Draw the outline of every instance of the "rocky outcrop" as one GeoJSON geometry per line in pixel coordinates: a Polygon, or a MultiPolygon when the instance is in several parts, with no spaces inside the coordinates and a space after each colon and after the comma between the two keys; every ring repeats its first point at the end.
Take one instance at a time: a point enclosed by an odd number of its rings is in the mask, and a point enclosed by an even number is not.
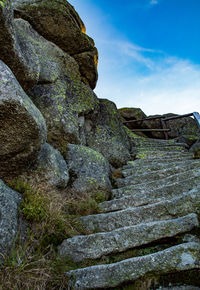
{"type": "Polygon", "coordinates": [[[43,117],[40,112],[25,93],[8,67],[4,63],[0,61],[0,124],[1,122],[0,131],[0,138],[1,142],[0,151],[0,178],[14,174],[15,175],[22,170],[26,170],[30,165],[31,163],[35,161],[40,150],[43,144],[46,140],[46,125],[43,117]]]}
{"type": "Polygon", "coordinates": [[[130,108],[126,107],[128,108],[121,108],[120,107],[119,112],[121,116],[125,121],[134,120],[138,120],[145,119],[147,117],[145,113],[139,108],[130,108]]]}
{"type": "Polygon", "coordinates": [[[108,198],[108,194],[111,189],[111,184],[109,179],[110,173],[110,167],[108,162],[101,153],[95,151],[87,147],[79,145],[68,144],[68,150],[65,157],[69,167],[69,171],[72,176],[72,188],[80,192],[89,192],[93,193],[99,190],[105,193],[105,198],[108,198]]]}
{"type": "Polygon", "coordinates": [[[98,99],[91,89],[79,81],[68,79],[66,82],[64,79],[60,79],[55,82],[45,85],[37,85],[30,93],[30,95],[35,104],[40,110],[46,119],[48,131],[48,142],[64,153],[67,149],[67,144],[70,143],[81,144],[85,145],[86,143],[84,126],[85,120],[85,115],[96,110],[98,107],[98,99]]]}
{"type": "MultiPolygon", "coordinates": [[[[142,278],[147,274],[155,275],[199,268],[199,239],[194,232],[199,225],[198,217],[200,200],[199,189],[200,173],[198,161],[193,159],[193,153],[188,153],[185,144],[168,141],[139,138],[122,124],[122,120],[138,120],[147,116],[138,108],[121,110],[121,117],[114,103],[97,97],[93,91],[97,80],[98,53],[93,40],[85,34],[85,26],[74,9],[66,0],[17,0],[12,3],[8,0],[0,3],[0,27],[2,32],[0,38],[0,177],[22,193],[24,198],[20,212],[22,240],[26,237],[23,218],[27,219],[34,238],[34,245],[24,251],[18,266],[27,265],[27,260],[22,260],[31,253],[34,263],[34,273],[38,274],[38,265],[35,257],[44,250],[45,258],[41,265],[45,270],[52,265],[51,249],[61,243],[59,253],[71,261],[87,263],[88,267],[71,271],[61,288],[86,289],[117,287],[124,283],[142,278]],[[74,215],[81,213],[96,213],[78,218],[74,215]],[[102,265],[89,267],[92,259],[102,265]],[[111,175],[115,187],[113,190],[110,179],[111,175]],[[107,201],[97,204],[101,200],[107,201]],[[71,237],[78,232],[78,236],[71,237]]],[[[8,255],[18,230],[18,207],[21,200],[21,196],[0,181],[0,254],[8,255]]],[[[52,279],[51,272],[57,273],[57,266],[55,271],[43,272],[41,277],[47,277],[48,284],[42,284],[43,288],[60,288],[59,279],[52,279]]],[[[187,124],[183,122],[180,133],[176,127],[178,123],[171,127],[171,136],[194,135],[196,131],[187,130],[187,124]]],[[[140,125],[149,128],[146,122],[136,122],[136,126],[140,125]]],[[[52,260],[57,262],[56,250],[52,260]]],[[[60,257],[58,257],[58,269],[60,270],[60,257]]],[[[13,266],[7,270],[13,273],[13,266]]],[[[150,127],[158,126],[151,122],[150,127]]]]}
{"type": "Polygon", "coordinates": [[[17,32],[15,28],[14,18],[10,0],[5,1],[3,6],[0,4],[0,28],[1,32],[0,39],[0,59],[6,64],[7,64],[12,71],[22,87],[26,91],[31,88],[37,83],[39,75],[39,68],[38,57],[36,53],[32,44],[27,41],[24,41],[17,32]]]}
{"type": "Polygon", "coordinates": [[[30,0],[26,1],[22,0],[18,0],[13,3],[15,13],[15,17],[19,17],[28,21],[34,28],[38,32],[48,40],[54,43],[64,51],[73,56],[74,56],[79,65],[83,81],[90,85],[93,90],[95,88],[97,80],[97,70],[98,54],[93,41],[90,37],[85,34],[85,27],[79,16],[71,5],[66,0],[46,0],[42,1],[30,0]]]}
{"type": "Polygon", "coordinates": [[[131,146],[131,142],[128,136],[120,119],[120,116],[114,103],[108,100],[104,99],[100,99],[99,102],[100,107],[98,113],[95,115],[91,115],[91,117],[86,120],[86,135],[87,145],[97,151],[103,154],[109,161],[113,166],[118,167],[127,162],[131,157],[130,152],[131,146]]]}
{"type": "Polygon", "coordinates": [[[2,261],[9,252],[11,249],[12,245],[17,233],[18,227],[18,207],[20,203],[21,199],[20,195],[5,185],[1,179],[0,181],[0,262],[2,261]]]}
{"type": "Polygon", "coordinates": [[[24,38],[24,41],[31,43],[38,56],[40,68],[39,80],[37,85],[28,94],[41,112],[46,120],[48,131],[48,142],[57,148],[63,153],[65,152],[67,143],[71,143],[86,144],[84,130],[84,115],[94,111],[98,106],[98,100],[96,96],[90,88],[81,82],[81,78],[78,65],[74,59],[54,44],[48,41],[36,32],[27,21],[20,19],[16,19],[15,22],[17,29],[19,35],[24,38]]]}

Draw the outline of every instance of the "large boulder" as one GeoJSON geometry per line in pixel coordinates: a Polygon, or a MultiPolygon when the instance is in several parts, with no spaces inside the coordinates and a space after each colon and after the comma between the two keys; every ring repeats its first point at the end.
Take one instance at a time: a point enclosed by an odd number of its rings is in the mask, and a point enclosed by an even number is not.
{"type": "Polygon", "coordinates": [[[39,110],[35,106],[23,90],[9,68],[0,60],[0,138],[1,142],[0,151],[0,178],[4,177],[10,174],[16,175],[20,170],[25,169],[33,162],[35,161],[42,146],[46,139],[46,126],[45,121],[39,110]]]}
{"type": "Polygon", "coordinates": [[[18,193],[5,185],[1,179],[0,182],[0,262],[2,262],[4,256],[8,254],[9,254],[10,251],[15,238],[17,234],[18,226],[18,207],[20,203],[21,199],[21,198],[18,193]]]}
{"type": "Polygon", "coordinates": [[[8,65],[23,88],[23,89],[27,90],[34,86],[37,83],[39,75],[39,67],[38,58],[36,53],[31,43],[24,41],[17,33],[15,28],[13,12],[11,5],[11,0],[4,1],[4,6],[0,5],[0,48],[1,46],[0,53],[0,58],[4,63],[8,65]]]}
{"type": "Polygon", "coordinates": [[[61,76],[70,78],[78,80],[81,80],[80,72],[79,71],[79,67],[75,60],[66,53],[61,50],[58,46],[51,42],[47,40],[35,31],[31,25],[26,21],[22,19],[15,19],[14,22],[16,31],[18,36],[21,40],[21,42],[25,43],[29,43],[33,48],[38,58],[38,64],[40,68],[38,79],[38,84],[47,84],[56,82],[61,76]]]}
{"type": "Polygon", "coordinates": [[[131,108],[125,107],[127,108],[121,108],[118,110],[122,118],[127,121],[132,120],[136,120],[145,119],[147,117],[145,113],[139,108],[131,108]]]}
{"type": "Polygon", "coordinates": [[[15,24],[19,35],[27,42],[32,44],[38,56],[40,68],[39,82],[33,89],[29,91],[29,95],[35,104],[41,112],[46,120],[48,131],[48,142],[58,149],[63,153],[65,153],[67,143],[85,144],[84,123],[84,116],[98,107],[98,100],[91,88],[81,82],[81,76],[79,72],[79,68],[77,62],[69,55],[61,50],[59,47],[45,39],[36,32],[27,21],[20,19],[16,19],[15,24]]]}
{"type": "Polygon", "coordinates": [[[88,147],[80,145],[68,144],[68,150],[65,157],[69,167],[69,171],[71,175],[72,181],[72,188],[78,191],[96,193],[97,189],[105,192],[105,197],[107,197],[107,193],[111,190],[111,186],[109,178],[110,172],[110,167],[108,161],[99,153],[88,147]]]}
{"type": "Polygon", "coordinates": [[[118,111],[115,104],[109,100],[103,99],[99,99],[100,106],[97,114],[92,114],[89,119],[89,115],[85,123],[86,129],[86,135],[87,145],[100,153],[109,160],[110,163],[115,167],[119,167],[124,164],[131,159],[130,153],[131,147],[131,143],[130,139],[125,130],[118,111]]]}
{"type": "Polygon", "coordinates": [[[98,100],[96,96],[91,89],[79,81],[74,81],[69,79],[65,81],[66,80],[58,79],[55,83],[44,85],[38,85],[29,93],[32,99],[36,105],[40,110],[46,120],[48,129],[48,142],[58,149],[63,153],[66,151],[66,145],[69,143],[82,144],[86,144],[85,137],[84,128],[85,118],[84,116],[93,111],[98,107],[98,100]]]}
{"type": "Polygon", "coordinates": [[[69,180],[68,167],[64,159],[58,150],[54,149],[52,146],[47,143],[45,143],[42,148],[35,163],[34,163],[32,167],[20,177],[18,177],[27,180],[28,180],[30,184],[44,186],[46,190],[50,190],[63,189],[67,187],[69,180]]]}
{"type": "MultiPolygon", "coordinates": [[[[127,128],[131,129],[129,130],[144,128],[142,129],[147,128],[144,124],[144,122],[139,120],[141,120],[147,118],[146,114],[139,108],[131,108],[125,107],[127,108],[122,108],[118,110],[122,119],[122,120],[127,128]],[[136,122],[130,122],[126,123],[126,121],[138,121],[136,122]]],[[[143,132],[138,132],[138,130],[135,134],[143,137],[147,137],[146,136],[143,132]]]]}
{"type": "Polygon", "coordinates": [[[34,0],[16,0],[13,4],[15,12],[15,17],[19,17],[26,20],[43,36],[48,40],[54,43],[64,51],[75,57],[79,65],[82,76],[82,80],[91,86],[92,90],[95,87],[97,79],[97,64],[98,54],[96,48],[95,50],[94,41],[90,37],[85,34],[85,26],[77,13],[71,5],[65,0],[44,0],[40,1],[34,0]]]}

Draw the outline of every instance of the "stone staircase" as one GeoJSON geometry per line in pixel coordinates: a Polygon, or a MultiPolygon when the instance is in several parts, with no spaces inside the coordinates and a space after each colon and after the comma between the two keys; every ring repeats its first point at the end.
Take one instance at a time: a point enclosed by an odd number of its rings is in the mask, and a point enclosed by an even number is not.
{"type": "MultiPolygon", "coordinates": [[[[101,210],[100,214],[81,217],[82,223],[90,234],[78,236],[65,240],[58,250],[62,256],[69,256],[76,262],[83,262],[89,259],[106,261],[105,257],[114,255],[118,253],[126,253],[131,250],[154,244],[161,244],[163,240],[168,241],[174,237],[181,236],[199,227],[198,215],[200,210],[200,160],[194,160],[183,144],[178,144],[173,141],[156,140],[144,138],[135,139],[136,146],[135,153],[137,160],[128,162],[122,169],[124,178],[117,180],[118,188],[112,190],[112,199],[100,204],[101,210]]],[[[111,288],[115,289],[124,283],[133,282],[150,274],[165,274],[196,269],[200,269],[200,241],[195,238],[185,239],[181,238],[172,246],[169,241],[168,246],[152,253],[125,258],[113,263],[101,263],[97,265],[80,268],[67,273],[69,280],[69,289],[100,289],[111,288]]]]}

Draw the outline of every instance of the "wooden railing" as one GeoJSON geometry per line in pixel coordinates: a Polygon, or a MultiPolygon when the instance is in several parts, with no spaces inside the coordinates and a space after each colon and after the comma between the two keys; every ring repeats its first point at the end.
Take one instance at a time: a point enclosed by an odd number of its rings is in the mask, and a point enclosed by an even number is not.
{"type": "Polygon", "coordinates": [[[187,117],[194,117],[195,120],[199,129],[200,129],[200,115],[198,112],[194,112],[192,113],[181,115],[169,117],[158,116],[156,117],[149,117],[144,119],[132,120],[122,122],[125,124],[128,123],[133,123],[145,121],[157,119],[161,119],[162,128],[154,129],[133,129],[130,131],[137,132],[155,132],[155,131],[159,132],[163,132],[165,136],[165,139],[168,140],[169,138],[168,133],[166,133],[170,131],[169,127],[168,129],[167,126],[167,121],[171,120],[184,118],[187,117]]]}

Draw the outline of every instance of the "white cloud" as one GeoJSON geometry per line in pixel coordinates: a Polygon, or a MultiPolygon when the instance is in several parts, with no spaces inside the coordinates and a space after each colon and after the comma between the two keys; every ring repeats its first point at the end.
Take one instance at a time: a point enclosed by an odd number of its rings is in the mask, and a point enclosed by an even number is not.
{"type": "MultiPolygon", "coordinates": [[[[147,115],[172,112],[177,113],[186,113],[200,110],[200,66],[194,64],[190,61],[167,55],[163,52],[143,47],[134,43],[130,43],[117,28],[112,26],[108,15],[98,8],[92,1],[70,0],[75,6],[80,8],[79,12],[85,23],[89,35],[95,39],[96,45],[99,51],[99,79],[96,90],[98,97],[110,99],[116,103],[118,107],[140,107],[147,115]]],[[[153,7],[157,4],[161,3],[161,0],[148,0],[146,5],[140,5],[145,8],[153,7]]]]}
{"type": "Polygon", "coordinates": [[[158,4],[158,0],[151,0],[150,3],[150,5],[154,5],[158,4]]]}
{"type": "Polygon", "coordinates": [[[133,73],[123,77],[123,72],[118,71],[113,71],[109,76],[101,74],[99,85],[98,85],[96,90],[99,97],[107,98],[110,99],[116,103],[118,107],[140,107],[147,115],[154,114],[159,114],[171,112],[178,113],[187,113],[200,110],[200,66],[194,65],[188,60],[184,60],[174,57],[164,57],[161,59],[153,61],[152,60],[154,69],[149,71],[145,76],[142,76],[140,72],[133,69],[133,73]]]}

